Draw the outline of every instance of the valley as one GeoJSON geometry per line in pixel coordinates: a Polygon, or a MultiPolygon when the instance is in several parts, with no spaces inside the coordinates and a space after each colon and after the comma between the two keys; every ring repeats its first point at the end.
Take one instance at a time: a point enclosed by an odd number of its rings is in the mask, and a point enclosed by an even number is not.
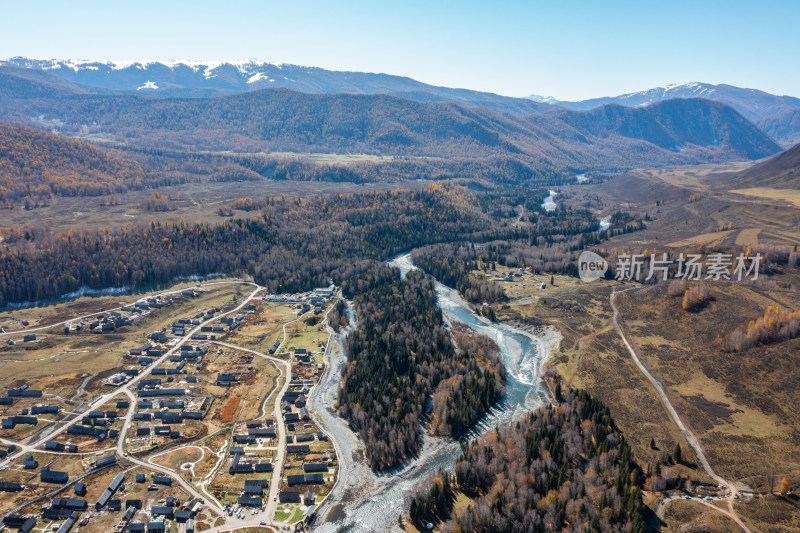
{"type": "MultiPolygon", "coordinates": [[[[800,533],[800,384],[800,98],[783,94],[795,71],[774,67],[791,44],[779,29],[794,11],[773,10],[768,24],[748,7],[748,24],[721,34],[715,25],[739,8],[612,7],[580,6],[563,19],[562,6],[458,7],[444,20],[434,4],[406,19],[410,6],[316,7],[313,18],[297,6],[250,4],[196,17],[209,6],[126,7],[106,52],[88,59],[51,59],[15,54],[0,60],[0,530],[27,533],[427,532],[448,533],[800,533]],[[121,22],[129,17],[140,37],[126,52],[205,53],[205,60],[111,60],[127,38],[121,22]],[[232,48],[249,54],[271,47],[293,61],[315,56],[325,68],[262,60],[218,60],[232,48]],[[769,53],[736,55],[736,69],[724,65],[729,49],[754,49],[751,33],[769,53]],[[372,54],[379,71],[353,70],[357,58],[372,54]],[[663,83],[701,74],[712,82],[663,83]],[[553,88],[563,97],[518,96],[553,88]],[[451,85],[455,71],[470,89],[451,85]]],[[[64,30],[51,25],[51,5],[36,25],[47,38],[64,30]]],[[[61,37],[64,53],[89,34],[74,35],[61,37]]],[[[83,23],[61,13],[71,32],[83,23]]],[[[17,35],[4,19],[0,36],[17,35]]]]}

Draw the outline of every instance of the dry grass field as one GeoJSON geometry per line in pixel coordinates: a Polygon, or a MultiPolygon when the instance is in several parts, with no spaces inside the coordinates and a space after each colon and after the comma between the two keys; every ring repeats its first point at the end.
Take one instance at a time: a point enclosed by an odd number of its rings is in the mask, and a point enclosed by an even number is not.
{"type": "Polygon", "coordinates": [[[795,372],[800,364],[800,338],[735,354],[726,352],[726,337],[735,329],[762,315],[768,306],[778,305],[787,309],[796,308],[798,301],[795,292],[770,291],[732,283],[709,284],[716,298],[696,313],[682,310],[681,298],[668,296],[664,284],[628,291],[617,298],[621,314],[631,331],[651,372],[664,384],[676,408],[702,442],[710,462],[721,475],[744,482],[754,488],[765,490],[764,473],[770,471],[800,481],[800,458],[797,453],[800,442],[800,417],[794,405],[800,391],[795,372]]]}
{"type": "Polygon", "coordinates": [[[306,313],[298,319],[286,325],[286,342],[281,351],[290,352],[297,348],[303,348],[310,352],[323,350],[328,339],[328,335],[324,328],[317,322],[322,320],[322,314],[315,316],[311,313],[306,313]]]}
{"type": "MultiPolygon", "coordinates": [[[[634,365],[611,322],[610,293],[616,282],[600,281],[588,284],[573,278],[556,276],[554,284],[543,291],[524,281],[505,285],[512,299],[498,310],[498,319],[511,322],[524,327],[551,325],[557,327],[563,336],[558,352],[552,356],[549,365],[559,373],[567,384],[586,390],[609,405],[615,419],[627,438],[640,462],[654,464],[659,458],[662,450],[671,450],[676,442],[680,442],[689,455],[689,462],[695,461],[678,428],[672,423],[651,386],[634,365]],[[650,438],[658,443],[659,450],[650,449],[650,438]],[[525,282],[526,290],[520,287],[525,282]]],[[[707,479],[701,469],[697,474],[698,479],[707,479]]]]}
{"type": "Polygon", "coordinates": [[[800,533],[800,499],[796,495],[782,496],[773,496],[757,497],[744,502],[744,500],[736,502],[735,509],[738,515],[745,520],[752,530],[761,533],[800,533]]]}
{"type": "Polygon", "coordinates": [[[664,521],[666,524],[661,531],[667,533],[713,532],[718,533],[740,533],[741,529],[728,517],[699,502],[678,500],[669,504],[665,511],[664,521]]]}
{"type": "Polygon", "coordinates": [[[732,193],[751,197],[767,199],[786,202],[794,205],[800,208],[800,190],[794,189],[778,189],[762,187],[737,189],[728,191],[732,193]]]}
{"type": "MultiPolygon", "coordinates": [[[[419,182],[412,181],[397,183],[369,183],[365,184],[297,181],[281,181],[264,180],[245,182],[197,182],[157,188],[160,193],[171,198],[174,210],[164,212],[150,211],[144,207],[152,195],[153,189],[127,192],[121,199],[121,205],[103,206],[99,198],[63,197],[51,197],[48,206],[29,211],[19,206],[9,209],[0,210],[0,227],[9,226],[25,227],[47,225],[51,230],[64,231],[72,228],[87,229],[112,228],[135,223],[148,224],[152,221],[168,221],[177,222],[183,219],[194,222],[217,223],[224,219],[217,214],[218,207],[244,197],[259,199],[270,197],[308,197],[326,194],[350,193],[374,190],[391,190],[399,187],[407,189],[419,188],[426,185],[419,182]]],[[[255,212],[236,211],[235,216],[241,218],[255,216],[255,212]]]]}
{"type": "Polygon", "coordinates": [[[715,243],[719,243],[732,234],[734,230],[725,230],[727,231],[722,231],[698,235],[685,239],[666,244],[667,247],[680,248],[692,246],[707,245],[712,245],[715,243]]]}
{"type": "Polygon", "coordinates": [[[278,303],[265,302],[261,300],[254,300],[255,311],[241,327],[236,331],[235,340],[236,345],[247,348],[267,354],[276,340],[283,340],[283,324],[296,318],[291,305],[278,303]]]}

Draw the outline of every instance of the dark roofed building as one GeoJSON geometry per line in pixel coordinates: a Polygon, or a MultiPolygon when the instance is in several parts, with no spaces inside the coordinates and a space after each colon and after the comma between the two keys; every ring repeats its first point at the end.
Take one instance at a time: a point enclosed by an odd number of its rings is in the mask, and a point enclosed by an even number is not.
{"type": "Polygon", "coordinates": [[[301,496],[299,492],[287,491],[281,491],[279,494],[279,502],[284,503],[301,503],[301,496]]]}
{"type": "Polygon", "coordinates": [[[242,496],[238,498],[238,505],[246,507],[262,507],[262,499],[259,497],[254,497],[242,496]]]}
{"type": "Polygon", "coordinates": [[[184,523],[192,519],[192,512],[187,510],[179,510],[174,513],[175,520],[180,523],[184,523]]]}
{"type": "Polygon", "coordinates": [[[164,533],[165,529],[165,525],[163,520],[159,521],[150,521],[147,525],[147,533],[164,533]]]}
{"type": "Polygon", "coordinates": [[[125,507],[128,508],[133,508],[139,510],[142,508],[142,500],[140,499],[128,499],[125,503],[125,507]]]}
{"type": "Polygon", "coordinates": [[[268,462],[264,463],[256,463],[254,466],[256,474],[257,473],[273,472],[273,464],[271,463],[268,462]]]}
{"type": "Polygon", "coordinates": [[[286,445],[286,452],[289,453],[296,454],[309,453],[310,449],[309,445],[286,445]]]}
{"type": "Polygon", "coordinates": [[[40,480],[45,483],[59,484],[63,484],[67,482],[69,477],[66,472],[56,471],[51,470],[46,467],[41,470],[40,475],[40,480]]]}
{"type": "Polygon", "coordinates": [[[115,464],[117,461],[115,453],[97,460],[95,464],[95,468],[101,468],[115,464]]]}
{"type": "Polygon", "coordinates": [[[305,480],[305,476],[302,474],[298,474],[300,475],[288,475],[286,476],[286,480],[287,484],[291,486],[294,485],[300,485],[304,484],[305,480]]]}
{"type": "Polygon", "coordinates": [[[0,484],[0,492],[19,492],[23,490],[23,485],[18,483],[2,481],[0,484]]]}
{"type": "Polygon", "coordinates": [[[174,508],[167,506],[151,506],[151,512],[153,516],[163,516],[169,518],[173,518],[174,514],[174,508]]]}
{"type": "Polygon", "coordinates": [[[20,516],[7,516],[3,518],[3,525],[11,529],[17,529],[21,533],[30,533],[36,525],[37,519],[32,517],[28,518],[20,516]]]}
{"type": "Polygon", "coordinates": [[[111,482],[107,489],[103,493],[98,500],[95,506],[97,510],[99,510],[106,506],[111,498],[114,494],[119,488],[122,484],[124,480],[124,473],[120,472],[115,477],[111,482]]]}

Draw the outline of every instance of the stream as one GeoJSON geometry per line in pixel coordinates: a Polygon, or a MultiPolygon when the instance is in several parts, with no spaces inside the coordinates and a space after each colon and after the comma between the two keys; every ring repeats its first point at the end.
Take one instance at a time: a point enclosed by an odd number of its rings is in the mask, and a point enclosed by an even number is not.
{"type": "MultiPolygon", "coordinates": [[[[314,415],[335,442],[340,463],[340,478],[326,502],[320,506],[315,531],[325,532],[344,531],[356,532],[399,531],[398,517],[405,512],[405,498],[431,474],[442,468],[452,470],[461,452],[458,442],[451,439],[434,437],[425,434],[423,447],[419,455],[399,468],[385,473],[373,473],[363,458],[363,446],[346,421],[340,418],[333,409],[341,380],[341,369],[347,360],[342,346],[348,330],[336,334],[324,376],[309,397],[309,404],[314,415]]],[[[542,380],[542,364],[557,346],[561,336],[555,328],[536,335],[505,324],[492,323],[476,314],[456,291],[436,282],[438,302],[448,322],[459,321],[494,340],[500,348],[507,371],[506,387],[503,396],[465,437],[471,440],[498,426],[516,420],[548,402],[548,392],[542,380]]],[[[408,254],[391,260],[389,264],[400,269],[402,275],[415,268],[408,254]]],[[[352,329],[354,322],[353,312],[349,308],[352,329]]]]}
{"type": "Polygon", "coordinates": [[[553,190],[549,190],[549,196],[545,197],[542,204],[542,208],[547,212],[555,211],[557,205],[554,198],[556,196],[557,192],[553,190]]]}

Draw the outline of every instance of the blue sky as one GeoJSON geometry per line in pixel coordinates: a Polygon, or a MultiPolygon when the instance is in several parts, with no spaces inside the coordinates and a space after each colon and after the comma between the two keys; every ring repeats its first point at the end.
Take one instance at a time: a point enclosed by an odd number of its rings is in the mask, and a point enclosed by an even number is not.
{"type": "Polygon", "coordinates": [[[665,1],[565,0],[548,2],[398,1],[391,2],[290,0],[281,2],[263,1],[194,2],[138,0],[134,2],[32,0],[23,2],[4,2],[0,19],[0,58],[18,56],[112,60],[163,59],[219,60],[252,58],[341,70],[352,70],[406,75],[427,83],[489,91],[516,97],[536,93],[571,100],[611,95],[667,84],[700,81],[752,87],[775,93],[800,96],[800,30],[800,1],[665,1]]]}

